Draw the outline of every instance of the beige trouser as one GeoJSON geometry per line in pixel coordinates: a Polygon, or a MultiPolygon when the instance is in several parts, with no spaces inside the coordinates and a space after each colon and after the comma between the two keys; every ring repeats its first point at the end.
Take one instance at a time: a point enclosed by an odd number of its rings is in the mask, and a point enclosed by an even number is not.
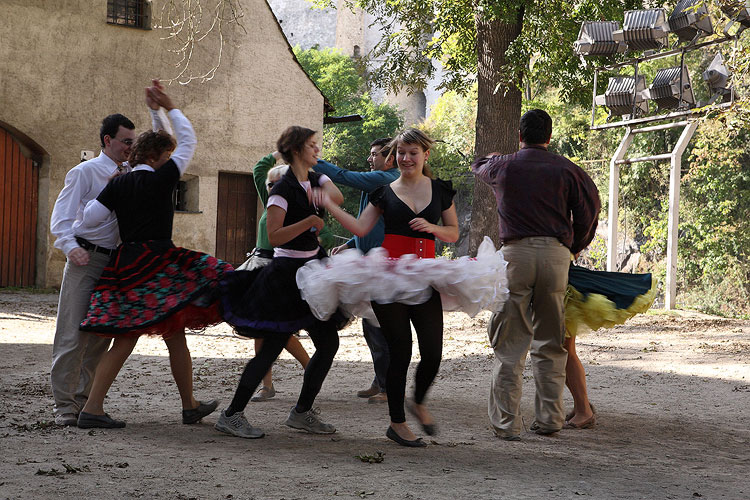
{"type": "Polygon", "coordinates": [[[101,357],[109,347],[110,339],[100,337],[94,334],[80,331],[78,326],[86,316],[91,294],[109,260],[108,255],[89,251],[90,260],[86,266],[78,266],[68,261],[65,267],[60,291],[56,327],[53,348],[53,357],[50,378],[53,396],[55,401],[54,414],[59,415],[71,413],[76,415],[82,409],[88,397],[97,365],[101,357]]]}
{"type": "Polygon", "coordinates": [[[519,435],[522,427],[520,407],[525,359],[530,350],[536,388],[535,408],[536,422],[543,431],[555,431],[561,429],[564,422],[564,413],[562,400],[567,352],[563,347],[564,335],[564,297],[567,285],[570,251],[554,237],[529,237],[504,245],[501,249],[508,263],[507,272],[510,295],[501,312],[493,314],[488,327],[488,333],[495,355],[488,410],[490,421],[497,435],[503,437],[519,435]]]}

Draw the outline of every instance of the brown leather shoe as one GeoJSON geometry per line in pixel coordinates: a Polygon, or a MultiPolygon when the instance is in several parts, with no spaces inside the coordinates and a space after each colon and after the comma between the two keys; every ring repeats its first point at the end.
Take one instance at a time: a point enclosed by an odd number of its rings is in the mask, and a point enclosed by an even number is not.
{"type": "Polygon", "coordinates": [[[388,400],[386,392],[379,392],[379,393],[372,396],[368,398],[368,404],[388,403],[387,402],[388,400]]]}
{"type": "Polygon", "coordinates": [[[377,382],[373,382],[370,388],[363,390],[357,391],[357,396],[361,398],[369,398],[380,393],[380,388],[377,382]]]}

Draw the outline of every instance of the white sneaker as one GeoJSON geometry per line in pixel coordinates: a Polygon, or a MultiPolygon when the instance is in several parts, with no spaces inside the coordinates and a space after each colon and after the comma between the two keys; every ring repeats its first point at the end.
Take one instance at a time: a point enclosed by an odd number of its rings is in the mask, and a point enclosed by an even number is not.
{"type": "Polygon", "coordinates": [[[216,430],[239,437],[251,439],[255,439],[264,437],[264,433],[261,429],[252,427],[247,420],[243,412],[237,412],[231,416],[227,416],[225,411],[222,411],[215,425],[216,430]]]}
{"type": "Polygon", "coordinates": [[[320,434],[331,434],[337,432],[333,425],[322,422],[319,418],[320,410],[317,408],[313,408],[303,413],[299,413],[292,407],[288,418],[285,423],[285,425],[298,429],[307,431],[311,433],[320,434]]]}

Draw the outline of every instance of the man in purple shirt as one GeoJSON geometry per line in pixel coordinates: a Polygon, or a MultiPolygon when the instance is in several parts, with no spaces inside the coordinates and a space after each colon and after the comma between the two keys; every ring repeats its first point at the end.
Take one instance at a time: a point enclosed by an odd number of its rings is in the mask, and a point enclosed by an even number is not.
{"type": "Polygon", "coordinates": [[[508,262],[507,273],[510,296],[502,311],[493,314],[488,329],[490,340],[496,355],[489,404],[489,417],[496,435],[507,440],[519,440],[522,425],[520,407],[525,359],[530,350],[536,388],[535,411],[536,419],[535,432],[545,435],[559,431],[564,424],[563,393],[567,352],[563,347],[564,335],[564,303],[571,254],[576,255],[588,245],[595,235],[600,204],[597,188],[591,178],[579,167],[567,159],[547,151],[552,131],[552,120],[544,110],[534,109],[524,114],[520,123],[521,151],[507,155],[493,154],[475,161],[471,168],[477,178],[492,186],[498,207],[499,232],[503,253],[508,262]]]}

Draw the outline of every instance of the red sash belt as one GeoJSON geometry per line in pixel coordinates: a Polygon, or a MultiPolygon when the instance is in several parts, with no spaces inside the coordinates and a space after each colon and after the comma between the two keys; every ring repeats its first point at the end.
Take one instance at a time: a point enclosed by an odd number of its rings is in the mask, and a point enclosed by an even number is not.
{"type": "Polygon", "coordinates": [[[397,258],[406,254],[414,254],[421,258],[435,258],[435,242],[433,239],[417,238],[391,234],[386,234],[382,245],[388,252],[390,258],[397,258]]]}

